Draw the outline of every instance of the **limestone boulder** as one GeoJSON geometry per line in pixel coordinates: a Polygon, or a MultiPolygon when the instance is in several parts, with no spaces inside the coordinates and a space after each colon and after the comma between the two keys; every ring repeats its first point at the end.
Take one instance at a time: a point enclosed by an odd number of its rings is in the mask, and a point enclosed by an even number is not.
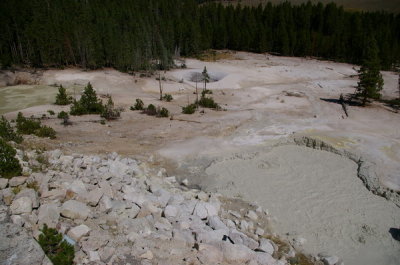
{"type": "Polygon", "coordinates": [[[28,214],[32,212],[32,200],[28,197],[22,197],[18,199],[15,199],[12,203],[10,207],[11,212],[13,215],[24,214],[28,214]]]}
{"type": "Polygon", "coordinates": [[[75,200],[69,200],[64,203],[61,208],[61,215],[67,218],[73,219],[77,219],[86,220],[91,213],[91,212],[90,208],[83,203],[75,200]]]}

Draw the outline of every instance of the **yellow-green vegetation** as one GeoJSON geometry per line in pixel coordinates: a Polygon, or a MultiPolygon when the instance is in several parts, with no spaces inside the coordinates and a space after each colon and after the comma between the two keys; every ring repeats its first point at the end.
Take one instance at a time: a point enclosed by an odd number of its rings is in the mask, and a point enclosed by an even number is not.
{"type": "Polygon", "coordinates": [[[16,196],[20,191],[21,193],[22,187],[23,186],[16,186],[18,187],[14,187],[12,190],[12,191],[16,196]]]}
{"type": "Polygon", "coordinates": [[[202,61],[210,62],[214,62],[220,60],[226,60],[233,59],[234,57],[231,52],[225,51],[207,50],[198,55],[197,58],[202,61]]]}
{"type": "Polygon", "coordinates": [[[39,186],[37,181],[32,181],[28,183],[27,184],[27,188],[35,190],[37,193],[39,190],[39,186]]]}

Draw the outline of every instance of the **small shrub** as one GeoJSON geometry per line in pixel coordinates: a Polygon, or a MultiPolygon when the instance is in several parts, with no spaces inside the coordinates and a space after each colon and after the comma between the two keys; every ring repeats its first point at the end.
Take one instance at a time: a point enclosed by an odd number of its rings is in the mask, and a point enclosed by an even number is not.
{"type": "Polygon", "coordinates": [[[157,110],[157,116],[160,117],[169,117],[169,113],[168,109],[167,109],[163,107],[163,108],[160,109],[159,107],[157,110]]]}
{"type": "Polygon", "coordinates": [[[25,118],[21,112],[19,112],[17,117],[16,124],[17,122],[16,128],[17,126],[17,132],[23,134],[27,134],[27,135],[31,134],[35,134],[35,131],[39,129],[40,129],[41,125],[40,121],[36,121],[32,119],[29,119],[25,118]]]}
{"type": "Polygon", "coordinates": [[[18,187],[14,187],[12,190],[13,194],[17,195],[17,194],[21,192],[22,188],[22,186],[16,186],[18,187]]]}
{"type": "Polygon", "coordinates": [[[120,111],[114,108],[114,104],[112,100],[111,96],[110,96],[106,105],[105,105],[101,114],[101,117],[106,119],[109,120],[114,120],[119,118],[120,116],[120,111]]]}
{"type": "Polygon", "coordinates": [[[47,137],[51,139],[55,139],[56,137],[56,133],[54,129],[50,127],[46,126],[41,126],[40,128],[36,130],[34,134],[39,137],[43,137],[41,138],[47,137]]]}
{"type": "Polygon", "coordinates": [[[58,118],[63,120],[62,124],[66,126],[66,125],[70,125],[71,124],[69,120],[69,114],[67,112],[63,111],[62,110],[59,114],[58,112],[57,118],[58,118]]]}
{"type": "Polygon", "coordinates": [[[220,106],[215,102],[214,101],[212,97],[208,98],[209,97],[204,97],[202,96],[200,100],[197,103],[201,106],[205,108],[210,108],[219,110],[220,108],[220,106]]]}
{"type": "Polygon", "coordinates": [[[156,107],[152,104],[149,104],[147,108],[144,110],[144,114],[145,113],[148,115],[152,116],[157,115],[157,111],[156,107]]]}
{"type": "Polygon", "coordinates": [[[202,97],[205,97],[206,94],[213,94],[212,90],[206,89],[201,92],[202,97]]]}
{"type": "Polygon", "coordinates": [[[62,119],[69,118],[69,114],[67,112],[63,111],[62,111],[58,113],[57,118],[62,119]]]}
{"type": "Polygon", "coordinates": [[[39,190],[39,185],[37,181],[32,181],[27,183],[27,187],[28,189],[32,189],[36,191],[37,193],[39,190]]]}
{"type": "Polygon", "coordinates": [[[100,123],[101,125],[105,125],[106,124],[105,120],[101,120],[100,123]]]}
{"type": "Polygon", "coordinates": [[[142,100],[140,99],[136,99],[136,102],[133,107],[132,105],[130,108],[132,110],[143,110],[144,106],[144,104],[142,100]]]}
{"type": "Polygon", "coordinates": [[[4,178],[12,178],[12,177],[21,175],[22,171],[21,165],[20,165],[18,160],[15,156],[16,154],[16,150],[10,145],[7,142],[0,138],[0,175],[4,178]]]}
{"type": "Polygon", "coordinates": [[[182,107],[182,113],[187,114],[191,114],[195,113],[196,107],[197,107],[196,104],[189,104],[189,105],[182,107]]]}
{"type": "Polygon", "coordinates": [[[2,138],[6,141],[13,141],[17,143],[21,143],[23,139],[19,134],[15,133],[15,132],[8,121],[3,115],[0,120],[0,137],[2,138]]]}
{"type": "Polygon", "coordinates": [[[52,110],[48,110],[47,112],[52,116],[56,115],[54,114],[56,113],[52,110]]]}
{"type": "Polygon", "coordinates": [[[74,257],[74,247],[62,239],[62,233],[58,233],[56,229],[50,228],[45,224],[42,230],[42,234],[39,235],[39,239],[38,241],[43,250],[47,256],[53,263],[55,265],[72,265],[74,257]]]}
{"type": "Polygon", "coordinates": [[[48,137],[52,139],[56,138],[56,132],[50,127],[46,126],[42,126],[40,121],[36,121],[32,119],[28,119],[23,116],[21,112],[19,112],[17,118],[16,123],[17,121],[17,129],[18,133],[31,135],[29,134],[31,134],[35,135],[39,137],[48,137]]]}
{"type": "Polygon", "coordinates": [[[62,85],[60,85],[58,90],[58,94],[56,96],[56,100],[55,104],[58,105],[67,105],[71,103],[71,102],[67,95],[66,90],[62,85]]]}
{"type": "Polygon", "coordinates": [[[165,101],[169,102],[173,100],[173,99],[172,95],[168,94],[165,94],[162,99],[165,101]]]}

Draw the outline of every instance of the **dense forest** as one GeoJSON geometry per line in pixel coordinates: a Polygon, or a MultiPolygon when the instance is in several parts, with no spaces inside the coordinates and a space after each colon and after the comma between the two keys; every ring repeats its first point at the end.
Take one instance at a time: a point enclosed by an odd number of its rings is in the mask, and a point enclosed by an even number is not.
{"type": "Polygon", "coordinates": [[[34,67],[61,67],[73,65],[88,68],[113,67],[123,71],[131,71],[158,67],[162,69],[169,68],[172,64],[174,56],[184,56],[195,55],[206,49],[227,49],[256,52],[272,52],[289,56],[313,56],[338,61],[361,64],[365,51],[365,41],[374,37],[378,45],[382,69],[390,69],[400,61],[400,15],[380,12],[348,12],[332,3],[327,5],[308,3],[296,6],[286,3],[254,7],[230,6],[191,0],[6,0],[0,0],[0,62],[2,69],[15,65],[34,67]]]}

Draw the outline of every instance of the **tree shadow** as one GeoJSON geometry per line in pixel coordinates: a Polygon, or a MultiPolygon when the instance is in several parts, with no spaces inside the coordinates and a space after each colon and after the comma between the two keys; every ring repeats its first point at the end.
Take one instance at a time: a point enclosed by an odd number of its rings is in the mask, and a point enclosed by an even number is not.
{"type": "Polygon", "coordinates": [[[396,228],[391,228],[390,227],[389,232],[395,240],[400,241],[400,229],[396,228]]]}
{"type": "Polygon", "coordinates": [[[342,103],[343,103],[349,106],[363,106],[361,101],[356,100],[352,98],[347,98],[343,100],[338,99],[326,98],[320,98],[320,100],[322,100],[326,102],[338,104],[342,105],[342,103]]]}

